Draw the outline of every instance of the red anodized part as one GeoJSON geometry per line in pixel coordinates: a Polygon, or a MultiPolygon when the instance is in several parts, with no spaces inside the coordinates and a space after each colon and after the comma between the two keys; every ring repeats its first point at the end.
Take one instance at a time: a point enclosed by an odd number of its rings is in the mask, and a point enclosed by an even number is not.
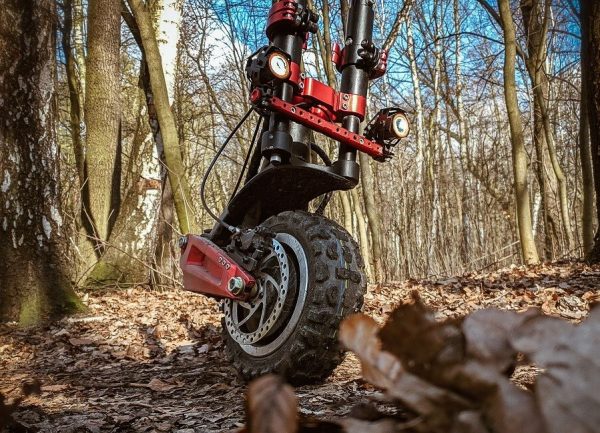
{"type": "Polygon", "coordinates": [[[359,95],[337,92],[329,86],[313,78],[305,78],[304,85],[300,97],[308,102],[316,103],[318,109],[322,112],[326,113],[326,116],[319,116],[328,120],[340,121],[343,116],[351,114],[358,116],[361,120],[364,119],[366,108],[366,97],[359,95]]]}
{"type": "Polygon", "coordinates": [[[290,62],[290,76],[288,79],[288,81],[292,82],[294,85],[299,86],[299,84],[302,80],[301,70],[301,66],[297,63],[293,62],[290,62]]]}
{"type": "Polygon", "coordinates": [[[273,4],[269,12],[269,16],[266,31],[267,36],[271,39],[276,26],[282,24],[287,24],[292,25],[296,22],[297,0],[280,0],[273,4]]]}
{"type": "Polygon", "coordinates": [[[343,51],[341,46],[338,42],[334,42],[332,45],[332,61],[335,65],[337,70],[340,71],[342,64],[343,55],[343,51]]]}
{"type": "Polygon", "coordinates": [[[366,98],[363,96],[355,94],[341,93],[336,93],[337,100],[336,101],[335,111],[339,121],[343,116],[351,114],[358,116],[362,121],[365,115],[366,109],[366,98]]]}
{"type": "Polygon", "coordinates": [[[269,108],[284,115],[294,121],[310,128],[340,142],[348,145],[377,158],[382,158],[384,155],[384,150],[382,145],[368,139],[362,135],[353,133],[341,126],[323,119],[299,107],[286,102],[276,97],[271,97],[266,101],[269,108]]]}
{"type": "Polygon", "coordinates": [[[208,239],[194,235],[188,235],[186,245],[180,260],[180,265],[183,272],[183,282],[185,290],[199,293],[217,298],[228,298],[236,300],[244,300],[245,296],[237,296],[229,290],[229,281],[233,278],[238,277],[242,279],[246,288],[254,287],[255,279],[228,257],[226,253],[208,239]]]}

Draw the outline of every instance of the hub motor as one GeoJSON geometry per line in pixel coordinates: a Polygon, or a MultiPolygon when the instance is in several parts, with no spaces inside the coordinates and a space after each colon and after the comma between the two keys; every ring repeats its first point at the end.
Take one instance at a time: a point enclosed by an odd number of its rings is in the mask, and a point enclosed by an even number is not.
{"type": "Polygon", "coordinates": [[[225,324],[228,332],[245,352],[255,355],[265,355],[276,349],[289,335],[295,326],[304,305],[307,287],[306,281],[307,267],[306,258],[297,240],[292,235],[280,233],[272,240],[273,246],[271,253],[261,260],[255,273],[257,292],[255,297],[247,301],[237,301],[229,299],[223,301],[223,308],[225,315],[225,324]]]}

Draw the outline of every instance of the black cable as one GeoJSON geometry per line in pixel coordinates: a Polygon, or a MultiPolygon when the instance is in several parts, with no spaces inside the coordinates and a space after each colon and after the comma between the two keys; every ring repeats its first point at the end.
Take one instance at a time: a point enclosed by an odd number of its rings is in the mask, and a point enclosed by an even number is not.
{"type": "Polygon", "coordinates": [[[230,197],[229,202],[233,199],[237,193],[243,177],[245,171],[254,147],[259,130],[261,125],[261,121],[259,120],[254,131],[251,141],[249,149],[239,175],[234,189],[230,197]]]}
{"type": "MultiPolygon", "coordinates": [[[[326,166],[332,165],[332,161],[324,150],[315,143],[310,143],[311,150],[315,152],[322,160],[326,166]]],[[[332,196],[332,192],[327,192],[329,193],[324,194],[323,198],[321,202],[315,211],[315,214],[323,215],[324,211],[332,196]]]]}
{"type": "Polygon", "coordinates": [[[325,150],[323,149],[315,143],[310,143],[311,150],[315,152],[322,160],[325,164],[327,166],[333,165],[332,164],[332,162],[325,150]]]}
{"type": "Polygon", "coordinates": [[[232,233],[237,233],[239,229],[227,223],[215,214],[212,211],[206,203],[205,188],[208,177],[218,159],[233,136],[254,110],[251,108],[236,125],[219,149],[213,158],[202,180],[200,191],[200,196],[203,207],[212,218],[222,226],[232,233]]]}

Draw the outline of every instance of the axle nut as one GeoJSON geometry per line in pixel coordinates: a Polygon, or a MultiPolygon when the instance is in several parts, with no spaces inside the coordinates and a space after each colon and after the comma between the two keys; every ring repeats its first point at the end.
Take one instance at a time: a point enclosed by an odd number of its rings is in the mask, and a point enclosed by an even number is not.
{"type": "Polygon", "coordinates": [[[181,236],[178,240],[178,244],[179,248],[184,249],[186,248],[188,241],[188,240],[187,236],[181,236]]]}
{"type": "Polygon", "coordinates": [[[231,293],[236,296],[240,295],[244,292],[245,286],[243,279],[240,277],[233,277],[229,280],[228,284],[228,288],[231,293]]]}

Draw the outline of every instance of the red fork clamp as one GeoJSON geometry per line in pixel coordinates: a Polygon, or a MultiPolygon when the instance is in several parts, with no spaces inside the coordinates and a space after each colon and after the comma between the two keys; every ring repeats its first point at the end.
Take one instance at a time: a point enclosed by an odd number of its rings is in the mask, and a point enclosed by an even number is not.
{"type": "Polygon", "coordinates": [[[236,263],[221,249],[215,244],[206,238],[194,235],[188,235],[180,239],[180,246],[182,250],[180,265],[183,272],[183,282],[185,290],[199,293],[217,298],[227,298],[237,300],[245,300],[252,295],[256,283],[254,278],[236,263]]]}
{"type": "Polygon", "coordinates": [[[256,88],[252,91],[251,100],[253,103],[268,109],[279,113],[292,120],[327,136],[335,140],[348,145],[373,157],[378,160],[384,160],[387,156],[383,145],[368,139],[362,135],[354,133],[344,128],[338,124],[331,122],[296,105],[290,104],[275,96],[264,95],[260,89],[256,88]]]}

